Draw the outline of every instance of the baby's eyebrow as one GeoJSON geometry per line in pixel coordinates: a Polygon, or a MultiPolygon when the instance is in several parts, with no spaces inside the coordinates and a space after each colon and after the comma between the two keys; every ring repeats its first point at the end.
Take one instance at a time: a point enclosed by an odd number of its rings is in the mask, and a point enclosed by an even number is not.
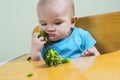
{"type": "Polygon", "coordinates": [[[55,22],[56,21],[64,21],[60,19],[54,19],[53,21],[55,22]]]}
{"type": "Polygon", "coordinates": [[[40,23],[44,23],[46,21],[43,20],[39,20],[40,23]]]}

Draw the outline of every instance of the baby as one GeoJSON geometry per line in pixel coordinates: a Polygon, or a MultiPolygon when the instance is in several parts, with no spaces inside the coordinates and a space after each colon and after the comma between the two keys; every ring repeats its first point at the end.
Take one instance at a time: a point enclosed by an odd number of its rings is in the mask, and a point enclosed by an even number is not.
{"type": "Polygon", "coordinates": [[[86,56],[99,55],[99,54],[98,50],[94,46],[96,42],[92,36],[86,31],[80,28],[75,27],[74,25],[77,19],[78,18],[74,17],[74,5],[73,0],[40,0],[38,3],[37,8],[37,12],[40,25],[40,28],[47,33],[49,38],[48,37],[49,46],[44,46],[44,45],[46,42],[43,37],[40,37],[38,38],[39,33],[35,33],[32,35],[31,52],[31,56],[32,60],[43,60],[43,56],[44,56],[47,50],[51,48],[55,50],[62,56],[66,58],[75,58],[82,57],[86,56]]]}

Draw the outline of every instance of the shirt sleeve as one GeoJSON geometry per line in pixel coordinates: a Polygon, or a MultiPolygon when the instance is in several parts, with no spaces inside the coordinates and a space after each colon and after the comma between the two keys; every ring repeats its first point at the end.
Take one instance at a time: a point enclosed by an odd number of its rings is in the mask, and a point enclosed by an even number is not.
{"type": "Polygon", "coordinates": [[[85,38],[83,42],[84,42],[84,50],[87,50],[85,49],[91,48],[95,45],[96,41],[88,31],[86,31],[85,38]]]}

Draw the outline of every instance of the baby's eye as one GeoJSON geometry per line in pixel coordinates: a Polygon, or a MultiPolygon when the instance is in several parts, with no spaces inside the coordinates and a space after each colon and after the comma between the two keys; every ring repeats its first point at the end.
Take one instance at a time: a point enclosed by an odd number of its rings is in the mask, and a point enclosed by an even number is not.
{"type": "Polygon", "coordinates": [[[41,26],[46,26],[47,24],[48,23],[45,23],[41,24],[41,26]]]}
{"type": "Polygon", "coordinates": [[[61,22],[55,22],[55,25],[59,25],[63,23],[61,22]]]}

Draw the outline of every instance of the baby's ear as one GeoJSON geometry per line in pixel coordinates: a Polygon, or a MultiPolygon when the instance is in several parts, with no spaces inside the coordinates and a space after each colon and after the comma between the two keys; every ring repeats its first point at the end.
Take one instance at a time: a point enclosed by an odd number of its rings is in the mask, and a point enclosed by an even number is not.
{"type": "Polygon", "coordinates": [[[73,17],[71,20],[71,24],[73,25],[77,22],[78,18],[77,17],[73,17]]]}

